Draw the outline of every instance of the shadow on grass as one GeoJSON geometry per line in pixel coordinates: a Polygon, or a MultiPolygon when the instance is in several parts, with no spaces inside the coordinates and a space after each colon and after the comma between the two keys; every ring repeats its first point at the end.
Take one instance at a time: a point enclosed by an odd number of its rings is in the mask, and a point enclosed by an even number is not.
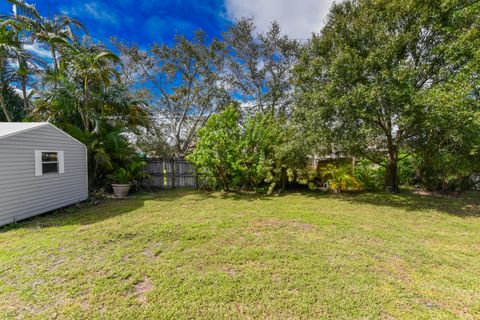
{"type": "Polygon", "coordinates": [[[97,223],[138,209],[144,206],[145,201],[174,202],[186,197],[191,197],[193,201],[200,201],[212,199],[242,201],[270,201],[277,197],[282,197],[295,194],[311,198],[339,200],[353,203],[395,208],[412,211],[425,210],[435,210],[461,217],[480,217],[480,192],[467,192],[458,196],[436,195],[421,195],[407,190],[398,194],[380,193],[349,193],[335,194],[304,190],[291,190],[277,195],[271,196],[253,193],[235,193],[215,192],[193,189],[174,189],[172,190],[155,190],[135,194],[125,200],[109,200],[98,205],[85,205],[80,208],[72,207],[47,213],[23,220],[17,223],[0,227],[0,233],[18,229],[33,229],[55,227],[70,225],[87,225],[97,223]]]}
{"type": "Polygon", "coordinates": [[[193,201],[201,201],[210,199],[229,200],[255,201],[264,200],[271,200],[271,198],[263,195],[248,193],[231,193],[213,192],[202,190],[180,188],[182,189],[156,190],[152,190],[140,192],[132,195],[127,199],[123,200],[110,199],[97,205],[83,204],[80,208],[73,206],[45,213],[4,226],[0,228],[0,234],[15,229],[33,229],[55,227],[70,225],[87,225],[97,223],[117,216],[122,215],[143,207],[145,201],[174,202],[186,197],[191,197],[193,201]]]}
{"type": "Polygon", "coordinates": [[[19,221],[19,222],[0,227],[0,234],[11,230],[26,229],[38,229],[71,225],[87,225],[96,223],[121,215],[128,213],[144,206],[145,198],[136,195],[128,199],[123,200],[111,199],[97,205],[82,203],[80,207],[72,206],[49,212],[19,221]]]}
{"type": "Polygon", "coordinates": [[[467,192],[458,196],[448,195],[430,194],[424,195],[415,193],[411,191],[404,191],[398,194],[382,193],[365,193],[345,194],[338,197],[342,200],[357,204],[364,204],[387,207],[397,208],[410,211],[429,210],[434,210],[461,217],[480,217],[480,193],[476,192],[467,192]]]}
{"type": "Polygon", "coordinates": [[[199,189],[193,189],[179,188],[177,189],[172,189],[164,190],[160,189],[156,190],[150,190],[152,191],[143,193],[144,194],[148,194],[152,196],[152,199],[159,201],[176,201],[180,199],[185,197],[192,196],[195,201],[199,201],[211,199],[236,200],[237,201],[268,201],[272,199],[272,197],[252,192],[234,192],[212,191],[205,190],[199,189]]]}

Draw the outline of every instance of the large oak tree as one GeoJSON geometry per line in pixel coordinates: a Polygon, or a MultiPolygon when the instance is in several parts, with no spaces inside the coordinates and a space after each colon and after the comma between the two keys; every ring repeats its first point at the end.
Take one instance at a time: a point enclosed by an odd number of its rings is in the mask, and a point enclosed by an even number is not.
{"type": "MultiPolygon", "coordinates": [[[[444,84],[457,74],[464,72],[463,66],[473,57],[472,52],[476,49],[465,45],[458,39],[478,27],[478,1],[468,0],[453,1],[377,0],[348,0],[332,6],[327,22],[320,35],[315,36],[297,68],[297,87],[299,94],[298,117],[313,134],[321,135],[334,144],[335,148],[355,156],[362,156],[387,167],[386,187],[394,192],[398,191],[397,171],[401,150],[411,142],[421,139],[424,120],[436,105],[427,105],[421,97],[444,84]],[[461,46],[463,53],[452,56],[452,51],[461,53],[457,46],[461,46]]],[[[478,38],[478,32],[471,37],[478,38]]]]}

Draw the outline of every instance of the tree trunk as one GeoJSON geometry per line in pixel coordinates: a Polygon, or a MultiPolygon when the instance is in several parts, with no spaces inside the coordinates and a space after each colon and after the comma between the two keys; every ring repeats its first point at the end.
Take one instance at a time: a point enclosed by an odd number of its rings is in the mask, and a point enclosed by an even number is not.
{"type": "Polygon", "coordinates": [[[388,160],[387,168],[385,185],[387,190],[393,193],[397,193],[399,192],[398,181],[398,162],[396,156],[391,157],[391,155],[388,160]]]}
{"type": "Polygon", "coordinates": [[[21,81],[22,90],[23,98],[23,102],[24,110],[26,113],[26,114],[30,113],[28,111],[28,107],[27,90],[27,80],[26,76],[22,76],[21,81]]]}
{"type": "Polygon", "coordinates": [[[4,98],[3,93],[4,86],[2,82],[0,82],[0,104],[6,119],[8,122],[12,122],[12,119],[7,108],[4,98]]]}
{"type": "Polygon", "coordinates": [[[50,47],[52,58],[53,65],[55,73],[58,71],[58,66],[56,54],[55,48],[52,43],[50,46],[50,47]]]}
{"type": "Polygon", "coordinates": [[[393,193],[399,193],[398,180],[398,150],[396,142],[392,136],[391,124],[389,123],[387,135],[388,160],[386,169],[385,184],[386,190],[393,193]]]}

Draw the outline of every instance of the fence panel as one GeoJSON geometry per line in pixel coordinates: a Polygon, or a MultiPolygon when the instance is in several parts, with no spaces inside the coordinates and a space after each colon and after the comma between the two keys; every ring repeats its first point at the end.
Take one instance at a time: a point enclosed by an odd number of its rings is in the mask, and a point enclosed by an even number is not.
{"type": "Polygon", "coordinates": [[[166,189],[174,187],[178,187],[197,188],[197,180],[194,167],[189,163],[182,159],[147,159],[145,169],[152,177],[146,184],[147,186],[162,188],[166,189]]]}

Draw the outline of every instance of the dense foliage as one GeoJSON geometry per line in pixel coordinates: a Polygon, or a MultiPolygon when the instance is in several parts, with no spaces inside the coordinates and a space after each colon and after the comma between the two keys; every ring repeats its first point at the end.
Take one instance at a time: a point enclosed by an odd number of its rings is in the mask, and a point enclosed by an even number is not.
{"type": "Polygon", "coordinates": [[[274,117],[269,113],[258,113],[254,116],[248,117],[242,121],[237,105],[230,105],[226,110],[211,117],[203,128],[199,130],[198,135],[199,139],[194,150],[187,159],[196,165],[198,173],[208,182],[211,187],[220,187],[226,191],[243,189],[271,193],[276,190],[283,191],[288,182],[293,182],[296,178],[297,169],[305,167],[306,162],[301,145],[293,141],[292,133],[286,122],[274,117]]]}
{"type": "Polygon", "coordinates": [[[32,120],[37,121],[48,121],[58,126],[88,146],[89,172],[89,183],[91,189],[102,187],[108,182],[107,175],[117,167],[130,166],[136,155],[125,134],[136,131],[141,127],[148,127],[149,120],[144,103],[134,98],[119,76],[121,68],[119,57],[102,45],[80,40],[71,27],[82,29],[81,23],[66,16],[58,16],[51,20],[41,16],[34,7],[19,1],[11,0],[17,9],[13,16],[3,19],[0,31],[1,38],[0,61],[2,117],[8,121],[32,120]],[[25,46],[30,43],[35,43],[49,48],[51,53],[51,63],[41,60],[25,50],[25,46]],[[18,86],[22,94],[18,95],[14,92],[18,86]]]}
{"type": "Polygon", "coordinates": [[[360,158],[365,158],[386,168],[386,186],[393,191],[398,191],[398,165],[402,148],[415,155],[418,160],[418,172],[427,187],[435,187],[438,182],[446,183],[450,178],[467,174],[473,170],[473,160],[478,152],[478,104],[479,6],[478,1],[387,1],[359,0],[346,1],[333,5],[325,27],[320,34],[314,37],[297,67],[297,86],[299,94],[298,119],[307,126],[309,135],[327,136],[336,149],[360,158]]]}
{"type": "Polygon", "coordinates": [[[313,189],[331,189],[336,192],[353,189],[398,191],[400,184],[421,185],[430,190],[459,190],[468,187],[480,170],[480,91],[480,4],[474,0],[443,1],[348,0],[334,4],[323,29],[304,44],[283,35],[276,21],[264,32],[257,31],[252,19],[240,19],[218,38],[210,39],[201,29],[192,36],[177,35],[171,44],[157,43],[145,50],[118,40],[113,40],[114,52],[104,44],[91,41],[81,22],[67,16],[43,17],[34,7],[20,0],[7,0],[17,7],[11,15],[2,16],[0,27],[0,121],[50,121],[88,146],[90,189],[106,187],[112,179],[135,179],[128,170],[139,167],[139,154],[156,157],[187,157],[197,168],[200,179],[213,188],[270,193],[283,190],[290,184],[304,184],[313,189]],[[52,56],[42,59],[25,48],[32,43],[48,50],[52,56]],[[320,159],[321,165],[311,166],[315,159],[320,159]]]}

